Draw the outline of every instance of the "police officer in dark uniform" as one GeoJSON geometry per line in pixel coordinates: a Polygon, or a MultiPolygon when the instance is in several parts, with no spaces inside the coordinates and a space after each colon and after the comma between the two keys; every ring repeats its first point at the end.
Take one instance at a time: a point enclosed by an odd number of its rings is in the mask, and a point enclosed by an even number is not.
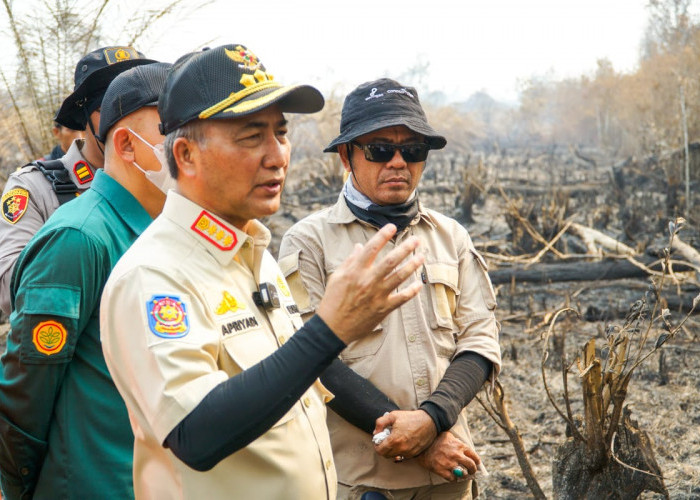
{"type": "Polygon", "coordinates": [[[95,169],[103,167],[104,158],[102,148],[95,137],[99,124],[100,103],[110,82],[120,73],[132,67],[153,62],[131,47],[113,46],[98,49],[89,53],[80,60],[76,66],[74,92],[65,99],[55,117],[55,122],[72,130],[86,130],[85,139],[76,139],[62,158],[50,161],[36,161],[22,167],[10,175],[4,189],[0,203],[0,310],[6,314],[10,312],[10,282],[15,263],[21,251],[32,237],[60,205],[74,198],[89,187],[95,175],[95,169]]]}

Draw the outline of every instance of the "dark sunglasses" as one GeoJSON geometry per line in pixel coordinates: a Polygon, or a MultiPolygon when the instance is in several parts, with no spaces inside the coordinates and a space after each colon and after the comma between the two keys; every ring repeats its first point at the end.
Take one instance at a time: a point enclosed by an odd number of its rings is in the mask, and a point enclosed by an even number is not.
{"type": "Polygon", "coordinates": [[[410,163],[415,162],[421,162],[426,160],[430,149],[429,145],[425,143],[403,144],[399,145],[391,144],[360,144],[351,140],[351,144],[363,150],[365,159],[371,162],[389,162],[394,156],[397,149],[405,161],[410,163]]]}

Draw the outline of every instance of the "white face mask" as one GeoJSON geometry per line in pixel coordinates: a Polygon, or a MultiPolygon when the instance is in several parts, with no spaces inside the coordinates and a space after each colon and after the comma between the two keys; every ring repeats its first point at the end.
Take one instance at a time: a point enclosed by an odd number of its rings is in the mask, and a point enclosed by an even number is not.
{"type": "Polygon", "coordinates": [[[166,195],[169,189],[175,189],[177,185],[177,181],[170,175],[167,160],[165,157],[162,144],[152,145],[129,127],[128,130],[153,150],[154,154],[161,165],[160,171],[146,170],[139,166],[136,162],[132,162],[136,168],[140,170],[150,182],[160,189],[166,195]]]}

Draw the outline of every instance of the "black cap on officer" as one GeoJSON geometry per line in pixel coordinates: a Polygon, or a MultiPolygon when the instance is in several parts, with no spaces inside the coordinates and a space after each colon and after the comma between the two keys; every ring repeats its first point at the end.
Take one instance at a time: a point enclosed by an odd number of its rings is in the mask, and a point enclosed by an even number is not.
{"type": "Polygon", "coordinates": [[[188,54],[180,58],[174,65],[159,101],[158,108],[161,120],[161,134],[166,135],[193,120],[222,119],[236,118],[255,113],[274,104],[278,105],[282,112],[303,113],[312,113],[323,109],[324,99],[320,92],[312,86],[306,85],[283,86],[270,74],[252,51],[239,44],[231,44],[188,54]]]}
{"type": "Polygon", "coordinates": [[[153,63],[132,68],[116,76],[109,86],[102,101],[101,107],[98,139],[105,144],[110,129],[119,121],[126,116],[146,106],[157,106],[158,100],[165,83],[167,76],[172,65],[168,63],[153,63]]]}
{"type": "Polygon", "coordinates": [[[133,47],[115,46],[96,49],[79,60],[75,72],[75,85],[73,93],[64,100],[54,119],[58,123],[74,130],[85,130],[89,115],[100,107],[102,99],[111,81],[120,73],[138,65],[148,64],[157,62],[146,58],[133,47]]]}

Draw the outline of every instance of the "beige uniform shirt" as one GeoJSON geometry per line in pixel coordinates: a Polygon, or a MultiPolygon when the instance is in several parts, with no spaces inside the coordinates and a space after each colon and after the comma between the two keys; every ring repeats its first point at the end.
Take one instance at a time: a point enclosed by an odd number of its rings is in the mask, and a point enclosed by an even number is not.
{"type": "MultiPolygon", "coordinates": [[[[39,169],[33,165],[28,165],[18,169],[10,175],[5,185],[0,203],[2,212],[0,219],[0,309],[6,314],[10,314],[10,282],[15,263],[20,253],[29,241],[59,205],[59,201],[50,183],[39,169]]],[[[68,172],[71,180],[81,191],[89,188],[94,175],[95,170],[84,158],[81,153],[83,139],[74,141],[66,154],[60,159],[68,172]]]]}
{"type": "Polygon", "coordinates": [[[272,353],[303,324],[279,267],[266,248],[271,238],[267,228],[253,220],[248,234],[229,225],[178,194],[170,190],[163,211],[120,260],[105,285],[101,311],[101,337],[107,365],[117,387],[126,403],[135,437],[134,462],[134,486],[136,498],[161,499],[335,499],[337,482],[325,418],[328,393],[317,381],[280,421],[261,437],[220,462],[207,473],[192,470],[161,444],[173,428],[182,421],[215,386],[247,369],[272,353]],[[268,311],[255,305],[252,294],[263,281],[276,285],[282,307],[268,311]]]}
{"type": "MultiPolygon", "coordinates": [[[[382,251],[387,252],[411,235],[419,237],[426,262],[413,279],[426,283],[417,297],[393,312],[381,323],[375,334],[350,344],[341,354],[341,359],[356,372],[369,380],[404,410],[416,409],[436,388],[452,359],[465,350],[481,354],[494,364],[494,377],[500,369],[499,326],[494,316],[496,301],[483,258],[477,253],[467,232],[457,221],[422,207],[411,225],[382,251]]],[[[377,230],[370,225],[357,219],[348,208],[341,193],[338,203],[298,222],[285,235],[281,244],[279,262],[304,317],[312,313],[322,297],[329,276],[349,254],[355,243],[365,243],[377,230]]],[[[328,413],[328,423],[340,483],[348,485],[365,485],[389,489],[409,488],[445,482],[441,478],[428,472],[413,461],[396,464],[376,454],[369,435],[348,423],[333,412],[328,413]]],[[[466,411],[462,411],[452,432],[473,447],[467,423],[466,411]]]]}

